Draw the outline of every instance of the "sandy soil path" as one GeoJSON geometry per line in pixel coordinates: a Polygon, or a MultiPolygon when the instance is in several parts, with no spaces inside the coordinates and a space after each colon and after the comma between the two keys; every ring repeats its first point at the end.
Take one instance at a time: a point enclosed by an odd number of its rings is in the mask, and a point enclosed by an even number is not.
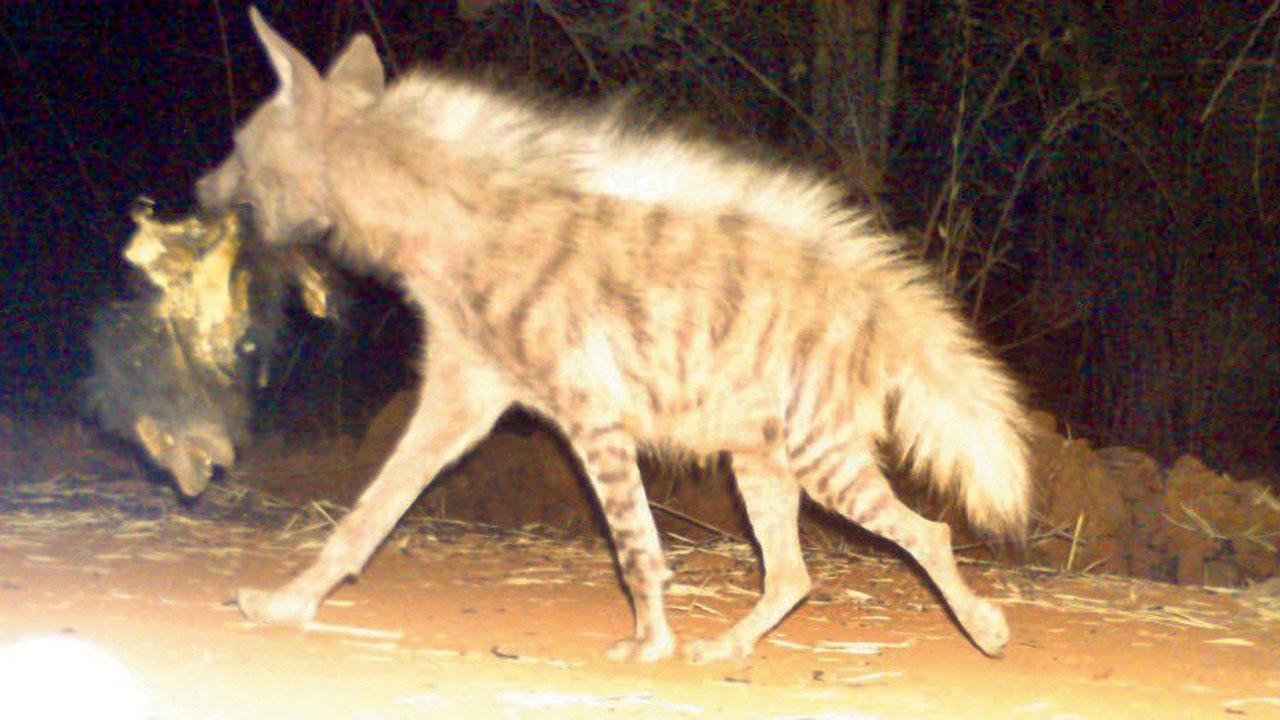
{"type": "MultiPolygon", "coordinates": [[[[675,660],[650,666],[609,664],[600,653],[629,627],[629,611],[603,544],[423,521],[409,522],[387,543],[361,578],[336,592],[307,629],[250,626],[225,602],[241,584],[272,585],[311,558],[326,532],[322,511],[258,507],[227,489],[220,502],[180,509],[156,486],[138,482],[97,483],[61,478],[38,485],[9,486],[0,496],[0,647],[30,637],[72,638],[115,658],[131,681],[75,661],[55,642],[55,658],[46,664],[28,646],[0,672],[0,717],[284,718],[346,719],[464,717],[537,718],[1143,718],[1280,717],[1280,641],[1273,599],[1111,578],[1073,577],[979,566],[962,569],[981,591],[1003,601],[1016,637],[1004,660],[987,660],[969,645],[918,575],[897,558],[814,552],[815,596],[781,625],[747,664],[693,666],[675,660]],[[148,708],[137,712],[110,694],[133,682],[148,708]]],[[[715,633],[751,606],[757,584],[750,548],[730,542],[701,546],[670,542],[678,574],[669,603],[675,629],[685,638],[715,633]]]]}

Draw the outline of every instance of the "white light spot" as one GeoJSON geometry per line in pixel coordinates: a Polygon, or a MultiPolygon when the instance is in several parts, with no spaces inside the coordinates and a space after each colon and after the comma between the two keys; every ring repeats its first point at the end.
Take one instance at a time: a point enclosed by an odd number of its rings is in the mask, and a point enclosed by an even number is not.
{"type": "Polygon", "coordinates": [[[56,635],[23,639],[0,646],[0,718],[16,720],[45,719],[143,720],[148,717],[146,696],[137,680],[121,661],[105,650],[74,636],[56,635]]]}

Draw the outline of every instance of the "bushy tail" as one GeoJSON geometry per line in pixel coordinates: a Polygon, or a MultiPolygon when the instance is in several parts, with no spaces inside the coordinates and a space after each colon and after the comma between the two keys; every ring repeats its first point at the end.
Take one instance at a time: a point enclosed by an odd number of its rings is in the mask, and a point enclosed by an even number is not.
{"type": "Polygon", "coordinates": [[[916,470],[926,472],[938,491],[960,500],[973,527],[1005,536],[1023,536],[1029,516],[1031,491],[1026,446],[1027,417],[1015,382],[986,351],[942,299],[925,287],[916,286],[908,292],[914,296],[894,309],[904,316],[896,318],[892,352],[889,358],[888,393],[897,400],[892,429],[904,453],[916,470]]]}

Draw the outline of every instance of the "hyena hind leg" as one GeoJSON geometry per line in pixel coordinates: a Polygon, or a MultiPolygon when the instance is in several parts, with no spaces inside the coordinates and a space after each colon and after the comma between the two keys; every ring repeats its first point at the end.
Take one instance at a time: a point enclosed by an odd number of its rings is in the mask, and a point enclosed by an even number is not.
{"type": "Polygon", "coordinates": [[[635,440],[617,422],[605,421],[567,428],[568,440],[582,460],[590,483],[598,498],[609,529],[623,580],[632,600],[635,617],[634,637],[617,642],[607,653],[609,659],[651,662],[667,658],[675,654],[676,640],[667,622],[663,597],[665,584],[670,577],[637,463],[635,440]]]}
{"type": "Polygon", "coordinates": [[[718,638],[687,643],[683,654],[691,662],[746,659],[761,637],[775,626],[809,593],[811,582],[802,556],[798,534],[799,486],[789,471],[780,450],[768,455],[734,453],[733,464],[736,482],[761,553],[764,579],[762,596],[752,610],[718,638]]]}
{"type": "Polygon", "coordinates": [[[1009,639],[1009,631],[1003,612],[994,604],[975,595],[960,576],[951,548],[951,532],[948,525],[923,518],[899,500],[875,462],[869,458],[844,464],[841,473],[814,488],[802,477],[801,482],[814,499],[863,527],[897,544],[909,553],[925,571],[942,595],[962,628],[977,647],[988,656],[1000,657],[1009,639]]]}

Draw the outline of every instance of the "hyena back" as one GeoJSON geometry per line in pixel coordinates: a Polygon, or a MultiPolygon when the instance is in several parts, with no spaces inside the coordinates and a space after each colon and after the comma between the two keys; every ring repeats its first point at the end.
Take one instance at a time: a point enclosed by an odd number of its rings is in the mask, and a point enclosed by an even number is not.
{"type": "Polygon", "coordinates": [[[334,585],[357,573],[409,505],[438,472],[484,437],[503,410],[520,403],[557,422],[581,460],[608,522],[621,573],[635,608],[635,632],[609,655],[646,661],[668,657],[677,647],[662,606],[667,569],[635,460],[640,443],[671,443],[701,453],[728,452],[765,568],[764,595],[752,611],[720,637],[684,645],[692,661],[744,657],[811,589],[798,542],[797,518],[801,489],[821,504],[904,547],[928,572],[969,637],[989,656],[1001,653],[1009,634],[1001,610],[970,592],[956,570],[947,526],[917,516],[896,498],[876,462],[876,443],[892,435],[939,488],[960,497],[974,525],[1016,535],[1027,517],[1028,489],[1020,408],[1013,385],[967,331],[923,269],[902,259],[898,244],[840,205],[836,187],[797,171],[736,158],[716,147],[671,134],[629,132],[615,110],[569,116],[462,79],[420,72],[385,88],[383,70],[369,38],[357,35],[323,77],[253,11],[252,20],[279,78],[279,89],[238,132],[233,155],[196,185],[202,206],[247,205],[256,228],[268,241],[283,243],[322,237],[350,263],[394,277],[425,316],[428,340],[421,402],[396,450],[310,567],[277,591],[241,590],[237,602],[248,617],[261,622],[305,622],[334,585]]]}

